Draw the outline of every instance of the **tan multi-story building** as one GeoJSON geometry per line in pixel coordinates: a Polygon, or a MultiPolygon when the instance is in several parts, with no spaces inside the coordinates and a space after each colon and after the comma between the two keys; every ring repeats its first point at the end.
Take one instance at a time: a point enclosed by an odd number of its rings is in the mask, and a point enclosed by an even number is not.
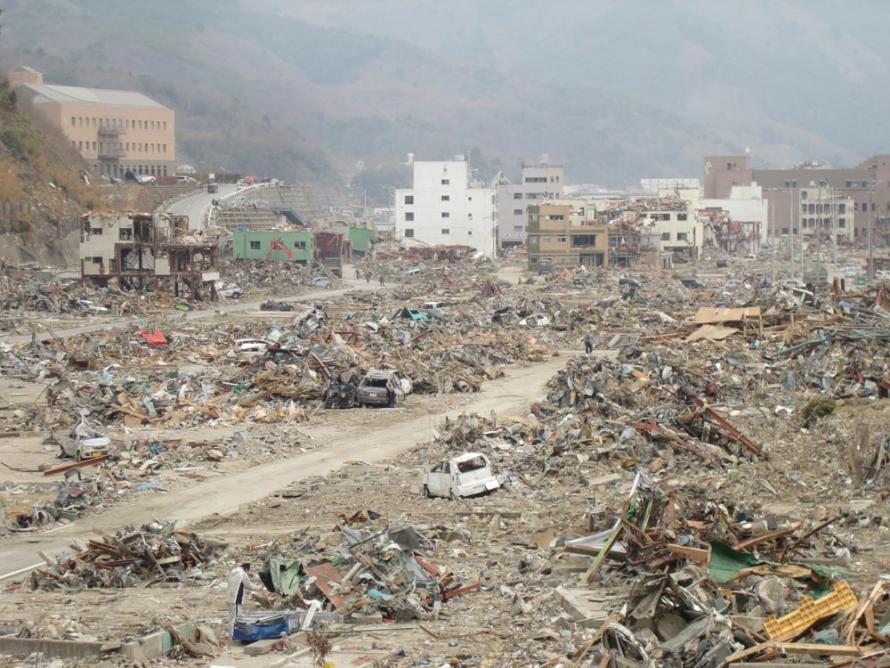
{"type": "Polygon", "coordinates": [[[548,204],[528,205],[527,245],[530,269],[536,269],[548,265],[556,269],[582,265],[589,267],[606,267],[609,262],[609,226],[586,220],[584,216],[580,216],[572,204],[548,204]]]}
{"type": "Polygon", "coordinates": [[[15,88],[17,96],[61,130],[71,144],[93,168],[95,173],[115,177],[123,177],[128,171],[138,175],[164,176],[176,173],[175,112],[139,92],[45,84],[41,73],[26,67],[21,67],[9,74],[9,81],[15,88]]]}

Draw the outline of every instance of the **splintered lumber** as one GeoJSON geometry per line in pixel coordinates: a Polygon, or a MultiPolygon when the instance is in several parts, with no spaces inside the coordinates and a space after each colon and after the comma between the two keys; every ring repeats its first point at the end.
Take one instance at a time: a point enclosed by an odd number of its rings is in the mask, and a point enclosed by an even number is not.
{"type": "Polygon", "coordinates": [[[58,465],[44,470],[42,475],[52,475],[58,473],[62,473],[69,470],[86,467],[103,462],[109,459],[111,455],[101,455],[103,456],[95,457],[90,459],[58,465]]]}

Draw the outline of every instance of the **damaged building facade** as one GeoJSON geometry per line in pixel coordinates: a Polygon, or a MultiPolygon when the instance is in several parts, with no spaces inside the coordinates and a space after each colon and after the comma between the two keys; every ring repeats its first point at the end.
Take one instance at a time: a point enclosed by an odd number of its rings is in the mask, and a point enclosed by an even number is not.
{"type": "Polygon", "coordinates": [[[80,251],[81,279],[104,285],[112,281],[121,289],[133,289],[156,288],[162,282],[168,284],[177,296],[184,290],[196,297],[209,296],[215,298],[215,284],[219,279],[219,247],[216,240],[204,240],[201,232],[189,233],[187,216],[155,216],[145,213],[107,215],[91,214],[82,217],[80,251]]]}

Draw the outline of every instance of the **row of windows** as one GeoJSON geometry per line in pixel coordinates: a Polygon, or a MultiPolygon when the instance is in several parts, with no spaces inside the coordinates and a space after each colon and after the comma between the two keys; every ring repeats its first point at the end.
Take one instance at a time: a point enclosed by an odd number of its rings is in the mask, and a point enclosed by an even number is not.
{"type": "MultiPolygon", "coordinates": [[[[677,232],[676,235],[676,241],[688,241],[688,233],[684,232],[677,232]]],[[[671,241],[671,232],[665,232],[661,234],[661,241],[671,241]]]]}
{"type": "MultiPolygon", "coordinates": [[[[156,143],[118,142],[98,142],[98,150],[104,152],[107,147],[109,150],[126,151],[131,151],[131,145],[134,152],[156,152],[167,153],[167,145],[156,143]]],[[[97,141],[77,141],[71,140],[72,147],[82,151],[87,150],[97,151],[97,141]]]]}
{"type": "Polygon", "coordinates": [[[128,170],[139,175],[164,176],[168,175],[166,165],[131,165],[111,164],[95,165],[96,173],[110,176],[123,178],[128,170]]]}
{"type": "Polygon", "coordinates": [[[802,213],[816,213],[831,212],[832,209],[838,213],[846,213],[846,204],[842,203],[837,203],[833,204],[829,203],[822,204],[820,203],[816,204],[812,203],[801,203],[801,209],[802,213]]]}
{"type": "MultiPolygon", "coordinates": [[[[414,212],[405,212],[405,221],[411,222],[415,220],[414,212]]],[[[440,213],[440,218],[445,219],[450,218],[450,212],[444,211],[440,213]]],[[[467,219],[472,220],[473,218],[473,213],[466,213],[467,219]]]]}
{"type": "MultiPolygon", "coordinates": [[[[249,250],[262,250],[261,241],[257,240],[250,240],[249,243],[249,250]]],[[[293,245],[295,249],[305,250],[306,246],[306,241],[294,241],[293,245]]]]}
{"type": "Polygon", "coordinates": [[[71,116],[71,127],[85,128],[83,127],[119,129],[162,130],[167,130],[167,121],[158,121],[106,118],[71,116]]]}
{"type": "MultiPolygon", "coordinates": [[[[411,205],[415,203],[414,195],[404,195],[404,204],[411,205]]],[[[440,201],[451,201],[451,197],[447,194],[440,195],[440,201]]],[[[467,198],[468,202],[473,200],[472,196],[468,196],[467,198]]],[[[494,203],[494,197],[492,197],[492,203],[494,203]]]]}
{"type": "MultiPolygon", "coordinates": [[[[571,236],[571,247],[589,247],[596,246],[596,234],[577,234],[571,236]]],[[[568,242],[568,237],[565,235],[556,235],[555,237],[551,235],[537,235],[538,240],[542,243],[553,243],[554,239],[557,244],[564,244],[568,242]]],[[[534,239],[529,240],[534,242],[534,239]]]]}
{"type": "MultiPolygon", "coordinates": [[[[671,213],[653,213],[649,215],[650,220],[655,221],[671,221],[671,213]]],[[[688,217],[688,213],[676,213],[676,221],[687,221],[688,217]]]]}
{"type": "MultiPolygon", "coordinates": [[[[821,226],[829,228],[831,227],[831,218],[803,218],[801,221],[804,227],[814,228],[818,226],[821,219],[821,226]]],[[[840,228],[846,228],[846,218],[837,218],[837,226],[840,228]]]]}
{"type": "MultiPolygon", "coordinates": [[[[539,177],[525,177],[525,183],[548,183],[548,177],[544,176],[539,177]]],[[[560,176],[557,175],[549,177],[549,181],[552,183],[558,183],[560,180],[560,176]]]]}
{"type": "MultiPolygon", "coordinates": [[[[406,228],[403,235],[407,238],[414,238],[415,234],[414,228],[406,228]]],[[[450,235],[450,228],[440,228],[440,235],[450,235]]],[[[472,230],[467,230],[467,235],[472,237],[472,230]]]]}

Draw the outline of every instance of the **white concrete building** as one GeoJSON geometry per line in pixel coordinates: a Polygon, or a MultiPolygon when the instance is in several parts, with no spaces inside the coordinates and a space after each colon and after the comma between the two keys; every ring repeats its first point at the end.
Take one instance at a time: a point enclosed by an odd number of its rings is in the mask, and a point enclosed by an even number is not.
{"type": "Polygon", "coordinates": [[[704,226],[689,203],[681,200],[676,200],[676,204],[683,204],[648,210],[641,214],[640,221],[644,229],[651,234],[657,235],[661,242],[661,249],[665,251],[678,252],[686,252],[690,259],[697,260],[701,257],[701,252],[704,240],[704,226]]]}
{"type": "Polygon", "coordinates": [[[466,160],[446,161],[414,161],[413,166],[413,187],[409,189],[396,189],[395,194],[395,236],[396,240],[409,239],[429,245],[465,245],[490,258],[495,257],[497,240],[495,189],[470,182],[469,166],[466,160]]]}
{"type": "Polygon", "coordinates": [[[497,189],[498,235],[499,244],[502,248],[521,244],[526,242],[527,213],[526,208],[528,204],[538,204],[542,200],[562,197],[564,190],[564,166],[555,165],[543,160],[537,163],[523,163],[519,183],[505,181],[499,184],[497,189]]]}

